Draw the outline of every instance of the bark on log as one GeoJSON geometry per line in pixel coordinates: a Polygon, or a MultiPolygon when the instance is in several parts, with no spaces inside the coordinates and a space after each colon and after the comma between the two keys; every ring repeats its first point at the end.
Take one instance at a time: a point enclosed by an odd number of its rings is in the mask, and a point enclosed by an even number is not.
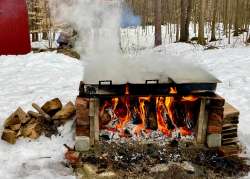
{"type": "Polygon", "coordinates": [[[5,129],[3,132],[1,139],[6,141],[7,142],[11,144],[15,144],[16,142],[16,132],[8,129],[5,129]]]}
{"type": "Polygon", "coordinates": [[[72,102],[68,102],[65,106],[52,117],[53,120],[68,120],[70,119],[75,115],[76,111],[74,104],[72,102]]]}
{"type": "Polygon", "coordinates": [[[25,126],[22,130],[22,136],[24,137],[28,137],[32,139],[36,139],[41,135],[42,131],[41,125],[37,122],[33,124],[29,124],[25,126]]]}
{"type": "Polygon", "coordinates": [[[43,116],[48,120],[52,119],[51,118],[48,114],[43,111],[40,106],[35,103],[32,103],[32,107],[35,109],[43,116]]]}
{"type": "Polygon", "coordinates": [[[19,107],[19,108],[6,119],[4,125],[5,128],[11,126],[18,124],[23,124],[27,123],[30,119],[29,115],[28,115],[22,110],[23,109],[19,107]]]}
{"type": "Polygon", "coordinates": [[[36,118],[37,119],[42,116],[41,114],[36,112],[30,111],[28,111],[28,113],[32,118],[36,118]]]}
{"type": "Polygon", "coordinates": [[[56,98],[54,99],[53,99],[45,103],[41,108],[44,112],[48,114],[52,117],[54,115],[60,110],[62,109],[62,105],[61,101],[57,98],[56,98]]]}

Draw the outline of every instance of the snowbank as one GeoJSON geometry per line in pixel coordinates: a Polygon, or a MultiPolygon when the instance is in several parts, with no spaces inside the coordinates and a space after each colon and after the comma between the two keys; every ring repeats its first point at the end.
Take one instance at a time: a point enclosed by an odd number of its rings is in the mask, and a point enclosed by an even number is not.
{"type": "MultiPolygon", "coordinates": [[[[74,101],[78,91],[79,83],[82,77],[83,69],[81,62],[69,57],[51,52],[49,53],[30,54],[23,56],[0,56],[0,126],[1,124],[0,133],[1,135],[2,125],[5,118],[19,106],[26,110],[31,109],[31,103],[36,102],[41,105],[46,101],[53,98],[58,97],[61,99],[64,104],[69,100],[74,101]]],[[[73,172],[62,165],[64,150],[63,144],[68,144],[73,146],[73,135],[74,133],[72,129],[73,122],[68,122],[61,130],[62,135],[60,136],[50,138],[42,137],[35,141],[31,141],[27,139],[22,139],[17,141],[16,145],[10,145],[0,139],[0,178],[9,179],[17,178],[34,179],[34,178],[41,179],[68,179],[75,178],[72,173],[73,172]]]]}

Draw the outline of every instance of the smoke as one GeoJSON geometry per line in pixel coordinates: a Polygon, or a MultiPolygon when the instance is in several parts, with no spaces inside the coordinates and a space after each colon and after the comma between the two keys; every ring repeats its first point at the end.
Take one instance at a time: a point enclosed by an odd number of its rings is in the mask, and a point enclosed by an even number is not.
{"type": "MultiPolygon", "coordinates": [[[[183,73],[182,68],[188,69],[186,68],[191,65],[178,58],[168,55],[168,57],[155,53],[145,53],[139,56],[131,58],[122,55],[120,51],[120,26],[124,24],[125,21],[120,21],[123,13],[123,19],[127,17],[125,25],[130,25],[133,21],[137,26],[140,22],[139,20],[130,10],[126,9],[122,13],[120,1],[121,0],[60,0],[59,4],[50,6],[53,7],[57,7],[52,9],[52,13],[54,17],[57,17],[57,20],[71,25],[78,32],[79,36],[78,40],[76,44],[76,48],[81,54],[81,58],[84,63],[84,82],[89,83],[97,83],[102,80],[111,80],[115,83],[121,83],[132,82],[136,83],[148,80],[159,79],[167,80],[167,73],[170,72],[173,74],[177,72],[183,73]]],[[[52,0],[54,3],[56,0],[52,0]]]]}
{"type": "Polygon", "coordinates": [[[76,44],[76,49],[83,55],[90,55],[95,54],[99,52],[103,53],[109,51],[118,51],[119,47],[119,38],[118,34],[120,25],[120,8],[118,2],[98,0],[71,0],[65,1],[63,0],[57,1],[56,5],[53,0],[50,1],[54,4],[50,6],[52,7],[52,13],[55,18],[57,22],[63,22],[72,26],[78,33],[78,40],[76,44]]]}

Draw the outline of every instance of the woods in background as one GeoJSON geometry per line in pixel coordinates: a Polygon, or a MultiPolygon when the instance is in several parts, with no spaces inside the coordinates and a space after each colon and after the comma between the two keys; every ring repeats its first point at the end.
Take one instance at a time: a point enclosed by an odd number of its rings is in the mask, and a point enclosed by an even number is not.
{"type": "Polygon", "coordinates": [[[172,31],[172,25],[175,25],[174,31],[177,41],[185,42],[189,41],[191,37],[189,37],[190,24],[192,24],[192,28],[199,44],[204,45],[209,41],[214,41],[222,36],[226,36],[228,39],[228,43],[230,43],[231,35],[236,36],[244,32],[248,32],[245,41],[250,42],[249,32],[250,16],[250,0],[125,0],[129,7],[133,9],[136,15],[142,16],[142,26],[153,25],[158,23],[157,15],[154,11],[154,7],[156,7],[158,3],[161,3],[161,24],[169,27],[169,31],[172,31]],[[207,38],[205,35],[205,29],[208,29],[211,33],[207,38]]]}
{"type": "MultiPolygon", "coordinates": [[[[145,29],[146,26],[153,25],[155,26],[155,46],[162,45],[162,29],[161,25],[164,25],[170,35],[175,34],[176,38],[176,41],[183,42],[188,42],[191,40],[196,40],[199,44],[204,45],[211,41],[215,41],[221,39],[224,35],[228,40],[230,45],[232,36],[238,36],[244,32],[248,35],[244,36],[244,42],[250,43],[249,29],[250,19],[250,0],[120,0],[136,14],[141,17],[141,26],[145,29]],[[194,36],[190,37],[190,32],[193,32],[194,36]]],[[[56,29],[50,14],[48,5],[49,0],[26,0],[29,8],[30,26],[33,41],[38,41],[38,33],[42,34],[42,39],[54,38],[56,29]]]]}

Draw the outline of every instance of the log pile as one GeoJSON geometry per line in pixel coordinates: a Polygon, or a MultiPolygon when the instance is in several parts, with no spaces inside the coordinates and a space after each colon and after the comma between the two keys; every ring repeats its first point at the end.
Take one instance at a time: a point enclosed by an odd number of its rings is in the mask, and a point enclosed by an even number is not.
{"type": "Polygon", "coordinates": [[[47,137],[52,137],[50,136],[59,134],[57,128],[62,125],[68,120],[72,119],[75,114],[75,107],[73,103],[69,101],[64,107],[58,97],[47,102],[41,107],[35,103],[32,104],[32,107],[37,111],[28,111],[27,113],[20,107],[5,120],[4,126],[4,130],[1,138],[11,144],[15,144],[17,138],[22,137],[27,137],[32,139],[36,139],[43,134],[47,137]]]}
{"type": "Polygon", "coordinates": [[[240,150],[238,136],[237,132],[238,132],[239,114],[240,114],[238,110],[237,110],[232,106],[230,104],[226,103],[224,107],[224,112],[222,128],[222,146],[220,149],[221,152],[225,155],[233,155],[238,154],[240,150]]]}

